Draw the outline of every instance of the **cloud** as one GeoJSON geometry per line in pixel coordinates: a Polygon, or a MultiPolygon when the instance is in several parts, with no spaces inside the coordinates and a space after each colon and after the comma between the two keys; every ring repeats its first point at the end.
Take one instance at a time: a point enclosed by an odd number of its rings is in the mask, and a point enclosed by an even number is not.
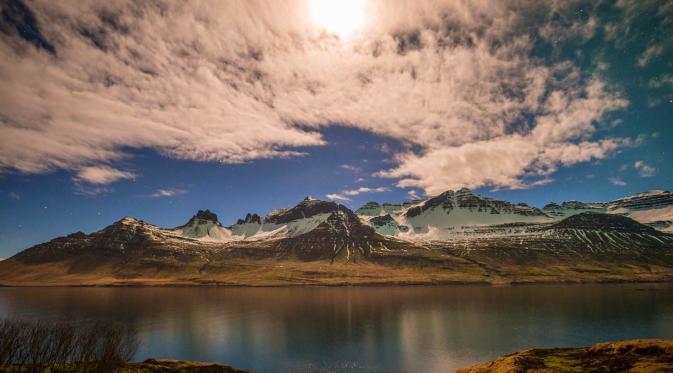
{"type": "Polygon", "coordinates": [[[150,195],[150,197],[158,198],[161,197],[172,197],[178,195],[184,194],[188,191],[180,189],[176,189],[170,188],[172,189],[159,189],[155,192],[150,195]]]}
{"type": "Polygon", "coordinates": [[[354,165],[344,164],[339,167],[341,168],[348,171],[355,173],[357,173],[361,171],[361,168],[354,165]]]}
{"type": "Polygon", "coordinates": [[[418,200],[422,198],[418,191],[412,189],[407,192],[408,196],[413,200],[418,200]]]}
{"type": "Polygon", "coordinates": [[[348,190],[345,190],[339,193],[331,194],[327,194],[326,196],[328,199],[345,201],[352,201],[349,197],[358,195],[364,193],[376,193],[385,192],[389,191],[389,188],[383,187],[372,188],[366,187],[360,187],[360,188],[348,190]]]}
{"type": "Polygon", "coordinates": [[[79,182],[83,182],[91,184],[99,184],[97,185],[108,184],[120,180],[129,179],[133,179],[137,176],[135,173],[127,171],[123,171],[106,166],[91,166],[78,169],[76,174],[73,178],[74,181],[79,182]]]}
{"type": "Polygon", "coordinates": [[[640,176],[643,177],[650,177],[654,176],[656,172],[655,168],[649,165],[648,165],[642,161],[636,161],[634,164],[634,168],[639,171],[640,176]]]}
{"type": "MultiPolygon", "coordinates": [[[[63,169],[77,173],[73,180],[99,184],[136,176],[122,173],[108,178],[81,176],[86,168],[104,168],[130,156],[130,149],[151,148],[166,156],[182,159],[238,163],[267,158],[306,156],[308,147],[326,144],[320,132],[329,125],[345,125],[375,133],[406,144],[402,150],[380,149],[391,152],[396,165],[377,174],[392,179],[401,187],[418,187],[431,194],[459,186],[517,188],[534,186],[559,168],[608,156],[626,143],[621,139],[593,139],[606,115],[627,106],[628,102],[600,78],[565,60],[546,61],[534,55],[537,45],[560,28],[567,27],[575,38],[592,39],[599,21],[592,17],[577,24],[569,15],[574,6],[539,2],[370,1],[370,20],[364,31],[348,41],[317,29],[309,22],[304,1],[249,1],[148,3],[132,1],[98,2],[57,2],[42,0],[27,5],[40,39],[24,39],[18,31],[0,35],[0,78],[3,82],[0,94],[0,171],[13,169],[28,174],[63,169]]],[[[1,25],[7,30],[24,28],[21,17],[1,25]]]]}
{"type": "Polygon", "coordinates": [[[17,200],[17,201],[21,199],[20,195],[18,193],[14,192],[9,192],[7,195],[10,199],[17,200]]]}
{"type": "Polygon", "coordinates": [[[651,79],[648,84],[649,87],[652,88],[656,89],[664,87],[669,87],[673,88],[673,74],[664,74],[662,75],[661,75],[651,79]]]}
{"type": "Polygon", "coordinates": [[[353,201],[351,199],[340,194],[336,194],[336,193],[334,194],[326,194],[326,198],[333,200],[336,200],[345,202],[349,202],[353,201]]]}
{"type": "Polygon", "coordinates": [[[637,66],[644,67],[649,64],[649,62],[660,55],[663,51],[663,46],[658,44],[653,44],[648,47],[637,59],[637,66]]]}
{"type": "Polygon", "coordinates": [[[619,186],[626,186],[627,184],[626,182],[618,178],[614,177],[612,178],[610,178],[609,181],[613,184],[619,186]]]}

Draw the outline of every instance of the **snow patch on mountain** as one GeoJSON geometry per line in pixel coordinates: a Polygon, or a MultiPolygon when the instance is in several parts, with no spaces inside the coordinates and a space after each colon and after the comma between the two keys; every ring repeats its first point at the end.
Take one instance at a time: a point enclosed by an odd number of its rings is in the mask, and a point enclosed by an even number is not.
{"type": "Polygon", "coordinates": [[[228,242],[236,239],[230,230],[222,226],[217,217],[217,215],[208,210],[199,210],[185,225],[172,229],[168,230],[168,232],[181,237],[212,242],[228,242]]]}
{"type": "Polygon", "coordinates": [[[384,211],[382,207],[378,202],[370,201],[355,211],[356,214],[361,216],[368,217],[373,217],[383,215],[384,211]]]}
{"type": "Polygon", "coordinates": [[[240,239],[257,240],[263,237],[267,238],[272,237],[292,237],[309,232],[315,228],[329,217],[330,213],[323,213],[314,215],[309,217],[297,219],[286,223],[274,223],[266,221],[262,223],[251,223],[237,224],[230,227],[231,232],[240,239]]]}
{"type": "Polygon", "coordinates": [[[397,218],[398,224],[409,226],[411,232],[427,236],[430,232],[433,239],[442,239],[451,236],[457,228],[468,226],[480,226],[513,223],[536,223],[547,222],[552,220],[539,209],[523,204],[513,204],[506,201],[497,200],[481,196],[468,189],[464,188],[457,191],[447,191],[422,203],[408,209],[397,218]]]}
{"type": "Polygon", "coordinates": [[[560,205],[552,203],[546,206],[543,210],[550,216],[556,219],[561,219],[579,214],[585,212],[601,212],[611,214],[627,216],[643,224],[647,224],[661,231],[669,232],[673,232],[673,193],[663,190],[656,189],[646,192],[638,193],[604,203],[589,203],[574,201],[565,202],[560,205]]]}

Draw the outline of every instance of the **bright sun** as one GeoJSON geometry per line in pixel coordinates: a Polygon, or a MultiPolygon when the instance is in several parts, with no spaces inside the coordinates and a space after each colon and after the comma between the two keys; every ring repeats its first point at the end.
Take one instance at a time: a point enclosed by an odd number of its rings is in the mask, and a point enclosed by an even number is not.
{"type": "Polygon", "coordinates": [[[310,0],[309,5],[309,10],[311,18],[318,26],[336,34],[343,38],[350,37],[355,32],[364,26],[364,0],[310,0]]]}

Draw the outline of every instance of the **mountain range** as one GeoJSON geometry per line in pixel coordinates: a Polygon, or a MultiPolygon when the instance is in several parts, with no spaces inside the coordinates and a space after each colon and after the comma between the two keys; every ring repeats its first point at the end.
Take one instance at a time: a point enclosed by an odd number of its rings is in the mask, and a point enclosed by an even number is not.
{"type": "Polygon", "coordinates": [[[355,211],[341,204],[307,197],[293,207],[274,210],[263,216],[251,212],[231,226],[223,226],[214,212],[200,210],[183,225],[172,228],[162,228],[131,217],[125,217],[103,229],[89,234],[78,232],[31,247],[0,263],[0,283],[6,285],[173,285],[177,284],[274,285],[307,285],[470,283],[582,282],[603,281],[670,281],[673,274],[673,192],[654,190],[607,202],[587,202],[571,201],[547,204],[543,209],[485,197],[464,188],[456,191],[447,191],[431,198],[397,204],[369,202],[355,211]]]}

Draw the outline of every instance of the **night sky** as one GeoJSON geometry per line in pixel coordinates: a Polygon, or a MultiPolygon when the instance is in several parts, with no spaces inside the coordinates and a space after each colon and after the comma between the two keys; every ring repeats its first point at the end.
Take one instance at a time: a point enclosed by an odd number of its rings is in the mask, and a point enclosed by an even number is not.
{"type": "Polygon", "coordinates": [[[0,257],[7,257],[29,246],[74,231],[92,232],[128,215],[165,227],[181,225],[199,209],[212,209],[226,226],[251,211],[263,214],[275,208],[293,206],[307,194],[357,207],[368,201],[397,202],[467,186],[484,195],[537,206],[567,200],[604,201],[651,189],[673,189],[673,1],[458,2],[424,1],[345,1],[338,4],[315,1],[106,2],[0,1],[0,257]]]}

